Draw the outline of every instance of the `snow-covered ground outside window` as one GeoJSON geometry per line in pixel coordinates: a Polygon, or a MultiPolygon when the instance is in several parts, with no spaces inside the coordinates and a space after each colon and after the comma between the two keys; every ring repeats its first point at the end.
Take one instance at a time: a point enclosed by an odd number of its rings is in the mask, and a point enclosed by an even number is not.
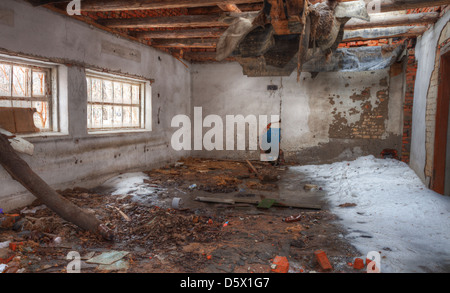
{"type": "Polygon", "coordinates": [[[382,257],[380,267],[382,273],[446,272],[450,272],[450,197],[440,195],[426,188],[422,182],[411,168],[405,163],[391,159],[377,159],[372,156],[358,158],[354,161],[342,162],[326,165],[316,165],[292,167],[291,170],[305,174],[313,181],[319,184],[326,192],[331,211],[340,218],[339,223],[346,227],[349,233],[343,236],[364,256],[371,251],[380,251],[382,257]],[[338,206],[347,203],[353,203],[357,206],[344,208],[338,206]]]}

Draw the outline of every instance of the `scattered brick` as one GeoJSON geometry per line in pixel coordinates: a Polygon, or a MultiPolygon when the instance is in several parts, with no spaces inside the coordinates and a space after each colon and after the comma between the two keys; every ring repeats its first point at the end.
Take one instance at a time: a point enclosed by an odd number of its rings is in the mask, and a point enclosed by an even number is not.
{"type": "Polygon", "coordinates": [[[332,267],[325,252],[322,250],[318,250],[314,253],[315,255],[317,260],[320,266],[323,270],[332,270],[332,267]]]}
{"type": "Polygon", "coordinates": [[[288,273],[289,269],[289,263],[286,257],[278,256],[276,256],[273,261],[273,263],[272,272],[279,273],[288,273]]]}
{"type": "Polygon", "coordinates": [[[10,243],[9,244],[9,248],[14,251],[18,250],[16,249],[23,245],[25,244],[22,242],[12,242],[10,243]]]}
{"type": "Polygon", "coordinates": [[[354,262],[353,268],[359,270],[364,268],[365,267],[364,262],[364,260],[360,258],[356,258],[354,262]]]}

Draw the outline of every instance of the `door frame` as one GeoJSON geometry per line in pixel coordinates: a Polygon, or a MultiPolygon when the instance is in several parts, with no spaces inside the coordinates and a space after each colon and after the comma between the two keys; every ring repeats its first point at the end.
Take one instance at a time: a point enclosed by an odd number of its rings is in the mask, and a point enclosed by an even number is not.
{"type": "Polygon", "coordinates": [[[446,49],[446,52],[441,54],[440,62],[439,77],[438,95],[437,99],[436,120],[434,152],[433,176],[432,185],[432,189],[439,194],[445,194],[445,184],[447,149],[447,140],[450,103],[450,84],[448,81],[450,78],[450,51],[446,49]]]}

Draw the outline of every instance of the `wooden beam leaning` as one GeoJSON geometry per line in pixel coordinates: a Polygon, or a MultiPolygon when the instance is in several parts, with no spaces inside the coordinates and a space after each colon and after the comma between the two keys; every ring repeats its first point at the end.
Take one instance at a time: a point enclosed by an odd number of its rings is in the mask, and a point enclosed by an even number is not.
{"type": "Polygon", "coordinates": [[[162,9],[185,8],[192,7],[213,6],[231,4],[259,3],[261,0],[187,0],[148,0],[138,1],[116,0],[87,0],[82,2],[82,11],[113,11],[134,10],[157,9],[162,9]]]}
{"type": "Polygon", "coordinates": [[[345,25],[344,30],[354,30],[371,28],[382,27],[393,27],[398,26],[417,25],[421,25],[434,24],[439,18],[439,13],[435,12],[431,12],[427,13],[410,14],[400,15],[395,15],[395,16],[379,14],[370,16],[372,21],[368,22],[357,19],[352,19],[345,25]]]}
{"type": "Polygon", "coordinates": [[[220,20],[219,21],[220,15],[181,15],[183,16],[163,17],[132,18],[105,19],[99,20],[98,23],[107,27],[112,28],[120,28],[124,29],[135,28],[171,28],[194,27],[223,27],[228,25],[220,20]]]}
{"type": "Polygon", "coordinates": [[[32,170],[26,161],[19,156],[11,146],[6,136],[0,133],[0,164],[11,176],[15,180],[21,184],[50,209],[62,218],[84,229],[100,235],[107,240],[113,240],[114,236],[114,232],[107,227],[92,213],[79,207],[59,194],[32,170]]]}
{"type": "Polygon", "coordinates": [[[157,31],[137,32],[133,35],[139,39],[179,39],[202,38],[217,38],[221,36],[226,29],[224,28],[209,28],[207,29],[189,29],[175,30],[157,31]]]}

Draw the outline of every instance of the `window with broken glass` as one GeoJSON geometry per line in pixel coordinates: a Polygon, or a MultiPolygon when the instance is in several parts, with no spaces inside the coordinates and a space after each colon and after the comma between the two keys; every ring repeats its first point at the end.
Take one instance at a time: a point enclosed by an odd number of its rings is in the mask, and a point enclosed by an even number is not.
{"type": "Polygon", "coordinates": [[[88,107],[87,111],[88,121],[88,129],[93,131],[98,130],[136,129],[140,129],[143,125],[142,120],[143,111],[142,109],[143,83],[122,79],[118,79],[87,74],[88,107]]]}
{"type": "Polygon", "coordinates": [[[41,132],[52,131],[52,103],[51,68],[39,67],[26,64],[12,63],[0,60],[0,107],[5,108],[29,108],[36,109],[33,118],[35,126],[40,129],[41,132]]]}

